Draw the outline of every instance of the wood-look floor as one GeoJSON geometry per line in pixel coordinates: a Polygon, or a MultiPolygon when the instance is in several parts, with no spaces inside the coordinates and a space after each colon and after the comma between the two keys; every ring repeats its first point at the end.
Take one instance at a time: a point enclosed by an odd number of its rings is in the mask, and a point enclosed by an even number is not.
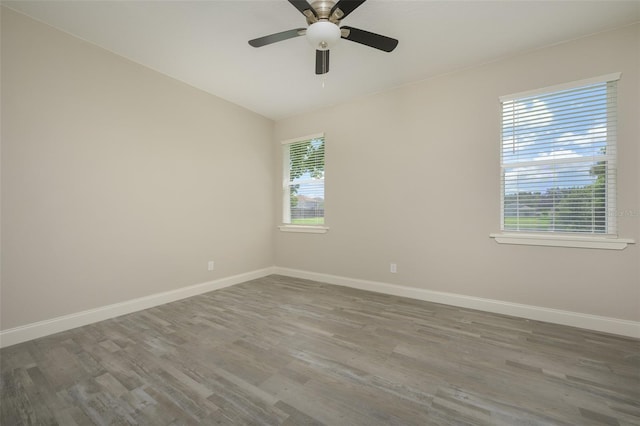
{"type": "Polygon", "coordinates": [[[41,424],[79,425],[190,425],[195,424],[386,425],[640,425],[640,341],[622,337],[279,276],[272,276],[2,349],[1,353],[1,422],[2,426],[41,424]]]}

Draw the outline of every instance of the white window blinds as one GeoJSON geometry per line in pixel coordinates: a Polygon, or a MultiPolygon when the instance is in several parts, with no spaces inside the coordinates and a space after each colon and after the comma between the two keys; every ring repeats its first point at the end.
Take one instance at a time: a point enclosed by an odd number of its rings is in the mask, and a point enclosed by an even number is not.
{"type": "Polygon", "coordinates": [[[283,223],[295,225],[324,225],[324,206],[325,142],[324,135],[320,134],[283,142],[283,163],[284,167],[283,174],[283,223]]]}
{"type": "Polygon", "coordinates": [[[621,75],[615,74],[541,90],[502,97],[502,141],[501,145],[502,231],[549,232],[600,234],[616,234],[616,226],[614,213],[616,196],[616,129],[617,81],[621,75]]]}

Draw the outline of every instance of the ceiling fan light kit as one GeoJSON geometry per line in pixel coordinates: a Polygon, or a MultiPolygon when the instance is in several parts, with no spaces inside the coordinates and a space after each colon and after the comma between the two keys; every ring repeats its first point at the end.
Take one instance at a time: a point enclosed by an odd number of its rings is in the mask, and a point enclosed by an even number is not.
{"type": "Polygon", "coordinates": [[[341,31],[337,24],[323,20],[312,23],[306,30],[306,37],[310,44],[317,50],[322,50],[320,51],[328,50],[336,44],[341,39],[341,31]]]}
{"type": "Polygon", "coordinates": [[[339,22],[367,0],[339,0],[336,4],[334,1],[322,0],[315,1],[310,4],[305,0],[287,0],[305,16],[308,27],[289,30],[250,40],[249,44],[254,47],[260,47],[277,42],[304,35],[312,46],[316,49],[316,74],[326,74],[329,70],[329,49],[335,45],[341,38],[387,52],[393,51],[398,44],[398,40],[385,36],[351,27],[341,27],[339,22]]]}

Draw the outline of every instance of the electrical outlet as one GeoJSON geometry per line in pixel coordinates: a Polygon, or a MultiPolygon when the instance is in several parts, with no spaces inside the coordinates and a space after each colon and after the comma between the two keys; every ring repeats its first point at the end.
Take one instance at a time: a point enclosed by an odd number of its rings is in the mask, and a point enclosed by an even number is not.
{"type": "Polygon", "coordinates": [[[397,264],[393,263],[391,263],[390,266],[390,272],[393,273],[397,273],[397,264]]]}
{"type": "Polygon", "coordinates": [[[211,260],[209,261],[208,262],[208,271],[213,271],[214,269],[214,262],[215,261],[211,260]]]}

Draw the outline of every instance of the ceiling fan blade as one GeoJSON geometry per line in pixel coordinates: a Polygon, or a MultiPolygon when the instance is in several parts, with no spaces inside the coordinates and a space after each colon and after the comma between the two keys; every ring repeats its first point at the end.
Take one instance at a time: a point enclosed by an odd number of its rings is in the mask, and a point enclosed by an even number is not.
{"type": "Polygon", "coordinates": [[[340,28],[343,32],[342,38],[348,40],[358,43],[387,52],[390,52],[394,50],[398,44],[398,40],[381,35],[356,28],[345,26],[340,28]]]}
{"type": "Polygon", "coordinates": [[[254,47],[259,47],[297,37],[305,34],[306,28],[298,28],[269,35],[251,40],[247,43],[254,47]]]}
{"type": "Polygon", "coordinates": [[[352,12],[367,0],[339,0],[333,7],[330,12],[329,16],[337,20],[341,20],[352,12]]]}
{"type": "Polygon", "coordinates": [[[315,10],[306,0],[288,0],[290,4],[291,4],[302,13],[305,17],[309,18],[313,17],[318,18],[317,14],[315,10]]]}
{"type": "Polygon", "coordinates": [[[322,50],[316,50],[316,68],[315,72],[317,75],[329,73],[329,50],[320,51],[322,50]]]}

